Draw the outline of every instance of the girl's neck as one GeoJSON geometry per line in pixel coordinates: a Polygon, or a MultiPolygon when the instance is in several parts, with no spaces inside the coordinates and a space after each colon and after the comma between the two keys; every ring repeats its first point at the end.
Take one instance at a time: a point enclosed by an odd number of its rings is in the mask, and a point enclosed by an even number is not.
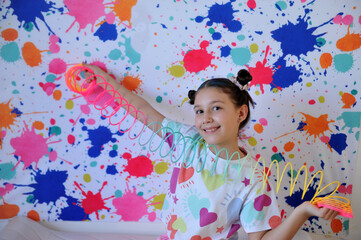
{"type": "Polygon", "coordinates": [[[214,147],[210,147],[210,151],[214,154],[216,155],[216,150],[219,158],[226,159],[232,158],[231,160],[237,160],[240,158],[242,158],[247,155],[247,151],[245,149],[241,148],[237,145],[236,147],[230,148],[224,148],[218,147],[215,149],[214,147]],[[228,152],[228,157],[227,155],[228,152]],[[227,150],[224,150],[225,149],[227,150]]]}

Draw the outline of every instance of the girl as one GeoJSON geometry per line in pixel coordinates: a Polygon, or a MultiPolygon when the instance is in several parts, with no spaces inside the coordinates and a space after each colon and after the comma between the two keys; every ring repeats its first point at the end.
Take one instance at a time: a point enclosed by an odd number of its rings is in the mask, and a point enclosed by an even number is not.
{"type": "MultiPolygon", "coordinates": [[[[95,65],[82,64],[96,75],[100,75],[133,106],[145,115],[145,124],[156,122],[162,123],[163,129],[159,132],[160,126],[155,125],[152,130],[161,137],[166,137],[169,132],[179,132],[188,139],[205,144],[196,144],[189,148],[177,145],[172,154],[176,157],[185,154],[186,163],[191,163],[186,167],[178,162],[174,165],[169,189],[163,207],[161,217],[167,228],[167,239],[202,239],[206,240],[219,239],[238,239],[237,231],[242,227],[250,240],[261,239],[292,239],[298,230],[309,217],[315,216],[330,220],[334,219],[339,213],[326,208],[319,208],[309,202],[305,202],[296,208],[293,212],[285,221],[281,223],[274,191],[268,186],[263,188],[263,175],[259,170],[252,174],[252,159],[245,149],[238,147],[238,134],[250,118],[249,106],[254,104],[248,92],[248,83],[252,78],[248,71],[242,69],[234,79],[219,78],[208,80],[201,84],[197,91],[189,91],[190,104],[194,105],[195,119],[195,126],[189,126],[169,120],[138,95],[134,94],[118,83],[108,74],[95,65]],[[240,169],[239,158],[244,161],[240,169]]],[[[166,138],[174,142],[179,142],[180,134],[173,134],[172,138],[166,138]]],[[[89,77],[93,74],[88,72],[85,77],[89,77]]]]}

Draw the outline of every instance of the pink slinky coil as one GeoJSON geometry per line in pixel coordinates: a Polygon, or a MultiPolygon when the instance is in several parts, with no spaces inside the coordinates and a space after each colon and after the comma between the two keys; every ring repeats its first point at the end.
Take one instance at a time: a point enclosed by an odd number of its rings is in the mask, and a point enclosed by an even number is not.
{"type": "Polygon", "coordinates": [[[83,96],[89,102],[93,104],[95,109],[100,110],[102,118],[109,119],[110,124],[118,127],[119,132],[124,133],[129,132],[129,139],[135,139],[140,135],[146,126],[146,121],[145,116],[142,112],[137,110],[133,105],[129,104],[127,100],[121,96],[119,92],[115,91],[113,86],[107,82],[101,75],[95,75],[93,74],[87,78],[82,78],[80,74],[86,71],[93,73],[91,69],[87,68],[80,64],[78,64],[70,68],[65,74],[65,81],[67,86],[70,90],[83,96]],[[130,114],[134,113],[134,118],[130,126],[125,130],[121,129],[120,126],[130,114]],[[142,127],[139,133],[132,136],[129,131],[131,130],[137,121],[143,122],[142,127]],[[120,107],[126,109],[121,119],[115,122],[116,115],[119,111],[120,107]]]}

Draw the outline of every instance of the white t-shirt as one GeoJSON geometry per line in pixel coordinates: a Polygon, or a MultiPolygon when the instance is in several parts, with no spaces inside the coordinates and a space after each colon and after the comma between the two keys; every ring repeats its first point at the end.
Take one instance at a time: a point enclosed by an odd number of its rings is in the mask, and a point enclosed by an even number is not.
{"type": "Polygon", "coordinates": [[[248,233],[267,230],[276,225],[280,220],[278,206],[275,194],[268,183],[263,187],[263,173],[257,170],[252,174],[256,161],[249,155],[239,160],[228,161],[217,157],[205,145],[197,143],[192,146],[191,142],[203,142],[195,127],[164,119],[163,124],[163,136],[168,136],[166,142],[170,145],[177,143],[173,152],[173,161],[181,157],[176,163],[172,164],[173,170],[168,191],[163,206],[161,218],[166,225],[168,237],[172,239],[184,239],[191,240],[202,239],[206,240],[217,239],[238,239],[237,231],[242,227],[248,233]],[[186,135],[190,140],[184,149],[182,138],[186,135]],[[181,134],[168,135],[179,131],[181,134]],[[190,166],[182,166],[182,161],[190,166]]]}

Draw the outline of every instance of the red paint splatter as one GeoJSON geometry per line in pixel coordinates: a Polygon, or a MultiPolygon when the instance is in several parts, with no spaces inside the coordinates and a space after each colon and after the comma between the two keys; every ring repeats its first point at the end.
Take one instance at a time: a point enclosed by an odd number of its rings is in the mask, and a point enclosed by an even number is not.
{"type": "Polygon", "coordinates": [[[200,45],[201,49],[191,50],[186,53],[183,60],[184,64],[184,68],[189,72],[193,72],[196,73],[206,69],[208,66],[212,66],[211,63],[212,59],[215,57],[211,54],[213,53],[208,53],[206,49],[209,45],[209,41],[202,41],[200,45]]]}
{"type": "MultiPolygon", "coordinates": [[[[266,67],[267,60],[266,58],[269,52],[270,48],[271,47],[267,46],[265,56],[263,60],[263,62],[258,61],[256,64],[256,67],[250,67],[246,66],[249,70],[249,71],[252,76],[252,81],[250,82],[250,86],[255,86],[259,84],[261,89],[262,95],[264,92],[263,84],[271,84],[273,80],[273,75],[274,71],[273,71],[272,67],[266,67]]],[[[276,86],[280,91],[281,89],[281,88],[276,86]]]]}
{"type": "Polygon", "coordinates": [[[122,197],[113,199],[112,203],[116,209],[116,214],[121,216],[123,221],[138,221],[144,216],[148,215],[148,219],[153,222],[156,218],[155,212],[148,213],[148,205],[154,205],[159,204],[159,202],[153,203],[147,205],[147,202],[155,197],[153,195],[150,199],[145,199],[141,196],[136,193],[136,188],[133,188],[133,191],[130,190],[128,183],[126,183],[127,187],[125,193],[122,197]]]}
{"type": "Polygon", "coordinates": [[[86,194],[75,180],[74,184],[80,189],[82,194],[82,195],[86,197],[80,201],[80,205],[84,210],[85,213],[89,215],[95,212],[97,218],[99,221],[99,216],[98,211],[100,211],[104,209],[106,210],[110,210],[110,208],[106,207],[104,201],[108,199],[115,197],[113,196],[103,199],[101,195],[101,192],[106,184],[107,184],[107,181],[104,182],[101,188],[98,193],[94,194],[92,193],[94,192],[88,191],[86,194]]]}
{"type": "Polygon", "coordinates": [[[75,137],[71,134],[69,134],[67,138],[69,144],[72,145],[73,145],[75,141],[75,137]]]}
{"type": "Polygon", "coordinates": [[[48,145],[53,143],[60,142],[60,141],[53,142],[47,143],[51,136],[48,138],[43,138],[43,136],[39,134],[36,134],[34,130],[36,129],[32,126],[31,132],[28,128],[25,122],[24,123],[25,127],[23,132],[20,137],[17,137],[10,140],[10,145],[16,150],[13,154],[19,157],[19,160],[14,167],[13,170],[17,167],[20,161],[24,162],[24,166],[23,170],[28,167],[35,161],[35,169],[37,169],[38,163],[43,156],[49,153],[48,149],[48,145]]]}
{"type": "Polygon", "coordinates": [[[144,156],[140,156],[133,158],[132,157],[130,153],[124,153],[122,157],[128,160],[128,164],[125,168],[124,170],[128,172],[130,176],[141,177],[145,177],[149,175],[153,172],[154,167],[151,160],[148,157],[144,156]]]}
{"type": "Polygon", "coordinates": [[[256,8],[256,4],[255,0],[248,0],[247,5],[250,9],[254,10],[256,8]]]}

